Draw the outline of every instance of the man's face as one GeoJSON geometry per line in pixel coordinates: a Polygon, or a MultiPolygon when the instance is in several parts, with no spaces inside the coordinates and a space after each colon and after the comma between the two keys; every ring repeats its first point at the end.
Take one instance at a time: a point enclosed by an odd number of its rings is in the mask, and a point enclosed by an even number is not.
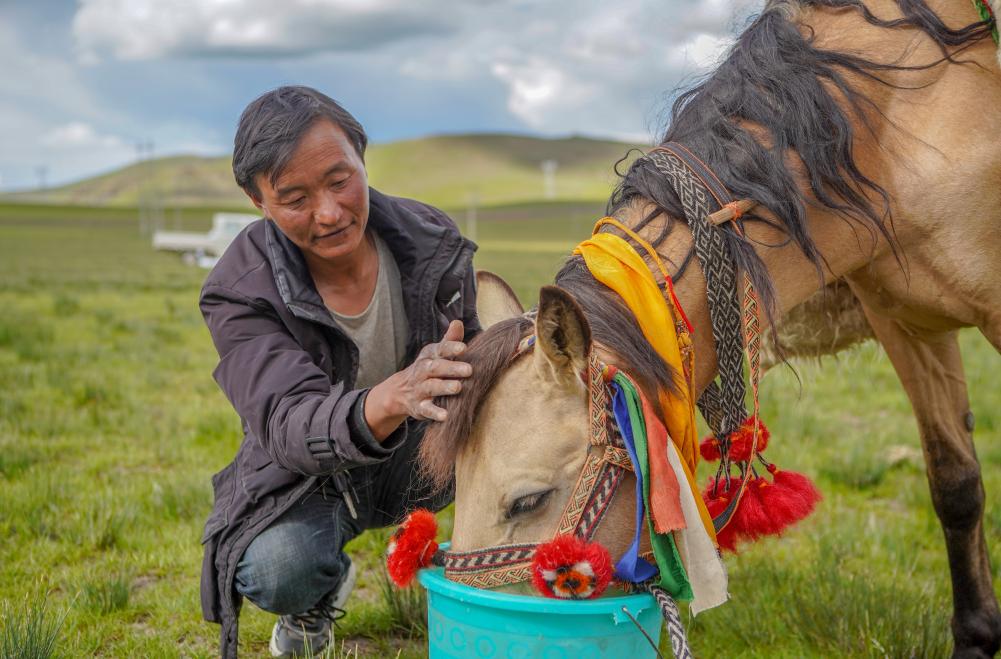
{"type": "Polygon", "coordinates": [[[319,119],[314,122],[302,137],[281,176],[272,186],[268,174],[258,174],[255,181],[261,194],[260,199],[251,198],[256,207],[276,223],[281,231],[302,250],[307,259],[337,260],[354,253],[363,242],[369,211],[367,176],[362,159],[341,128],[329,120],[319,119]]]}

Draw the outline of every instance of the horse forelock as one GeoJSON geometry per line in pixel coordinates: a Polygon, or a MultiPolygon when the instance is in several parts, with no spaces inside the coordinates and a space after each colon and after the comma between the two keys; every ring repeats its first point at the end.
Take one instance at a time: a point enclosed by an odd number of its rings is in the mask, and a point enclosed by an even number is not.
{"type": "Polygon", "coordinates": [[[447,488],[453,477],[456,456],[470,435],[476,415],[483,401],[502,374],[510,365],[515,357],[518,346],[522,339],[532,333],[534,326],[533,322],[528,316],[519,316],[495,323],[471,340],[465,353],[457,359],[471,363],[473,374],[462,382],[462,389],[459,394],[436,399],[435,404],[447,410],[447,419],[442,422],[431,422],[422,441],[418,458],[421,472],[439,490],[447,488]]]}

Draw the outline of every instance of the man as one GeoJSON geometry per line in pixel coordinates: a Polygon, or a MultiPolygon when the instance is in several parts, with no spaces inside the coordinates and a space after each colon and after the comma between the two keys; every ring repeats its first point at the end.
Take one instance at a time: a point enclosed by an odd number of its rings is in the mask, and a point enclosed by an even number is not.
{"type": "Polygon", "coordinates": [[[364,159],[367,137],[358,122],[333,100],[309,87],[281,87],[254,100],[240,116],[232,165],[236,180],[265,217],[240,233],[207,277],[199,304],[221,360],[213,375],[243,421],[244,438],[234,461],[212,478],[216,501],[203,536],[202,606],[205,619],[222,624],[222,655],[236,656],[240,602],[245,598],[278,616],[269,646],[274,657],[318,650],[330,640],[331,621],[342,609],[355,580],[355,569],[341,548],[364,529],[395,524],[414,507],[442,508],[449,497],[432,495],[415,473],[414,458],[427,420],[443,420],[445,413],[432,399],[457,393],[471,367],[453,359],[465,349],[464,341],[480,329],[475,312],[475,281],[471,261],[475,245],[463,238],[445,213],[419,202],[389,197],[368,187],[364,159]]]}

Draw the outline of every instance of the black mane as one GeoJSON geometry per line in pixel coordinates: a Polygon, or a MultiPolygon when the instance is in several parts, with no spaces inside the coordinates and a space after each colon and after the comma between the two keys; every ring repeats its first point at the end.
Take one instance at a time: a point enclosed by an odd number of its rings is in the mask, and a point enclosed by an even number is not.
{"type": "MultiPolygon", "coordinates": [[[[723,63],[701,83],[680,95],[672,107],[670,122],[661,142],[680,142],[708,164],[736,198],[752,198],[774,213],[784,232],[822,272],[823,262],[806,224],[807,197],[798,189],[786,160],[788,152],[798,153],[813,196],[825,207],[875,236],[883,235],[895,248],[887,192],[858,169],[852,152],[853,120],[869,130],[869,118],[880,110],[848,81],[847,76],[860,76],[894,87],[879,74],[890,71],[928,69],[945,62],[955,62],[955,55],[990,34],[993,22],[976,22],[960,29],[948,28],[924,0],[896,0],[903,18],[881,21],[859,0],[772,0],[739,37],[723,63]],[[915,67],[872,61],[858,55],[816,48],[812,32],[795,23],[795,16],[806,6],[858,12],[868,23],[887,29],[916,29],[934,40],[944,54],[938,61],[915,67]],[[738,124],[746,120],[763,131],[771,143],[767,145],[738,124]]],[[[639,197],[653,201],[660,208],[642,221],[639,229],[663,212],[673,219],[685,217],[679,201],[665,180],[647,159],[640,158],[628,169],[610,199],[607,211],[610,216],[639,197]]],[[[766,271],[751,245],[730,228],[725,235],[740,267],[748,271],[771,317],[775,297],[766,271]]],[[[672,229],[672,219],[652,242],[659,245],[672,229]]],[[[747,214],[742,221],[767,221],[758,215],[747,214]]],[[[690,258],[690,252],[679,269],[679,278],[690,258]]]]}

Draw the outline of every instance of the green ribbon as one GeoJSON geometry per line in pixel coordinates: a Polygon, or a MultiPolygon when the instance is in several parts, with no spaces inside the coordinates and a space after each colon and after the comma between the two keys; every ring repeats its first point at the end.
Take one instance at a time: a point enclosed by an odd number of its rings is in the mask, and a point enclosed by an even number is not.
{"type": "Polygon", "coordinates": [[[992,30],[992,36],[996,45],[999,45],[999,32],[995,17],[994,16],[986,0],[973,0],[973,3],[981,19],[985,21],[995,19],[995,24],[992,30]]]}
{"type": "Polygon", "coordinates": [[[647,434],[640,395],[629,378],[621,373],[615,373],[614,380],[621,388],[625,396],[633,434],[633,439],[639,464],[634,466],[641,471],[643,483],[643,496],[648,528],[656,563],[660,573],[660,586],[677,599],[689,601],[693,598],[692,589],[672,534],[656,532],[652,519],[649,496],[650,485],[647,434]]]}

